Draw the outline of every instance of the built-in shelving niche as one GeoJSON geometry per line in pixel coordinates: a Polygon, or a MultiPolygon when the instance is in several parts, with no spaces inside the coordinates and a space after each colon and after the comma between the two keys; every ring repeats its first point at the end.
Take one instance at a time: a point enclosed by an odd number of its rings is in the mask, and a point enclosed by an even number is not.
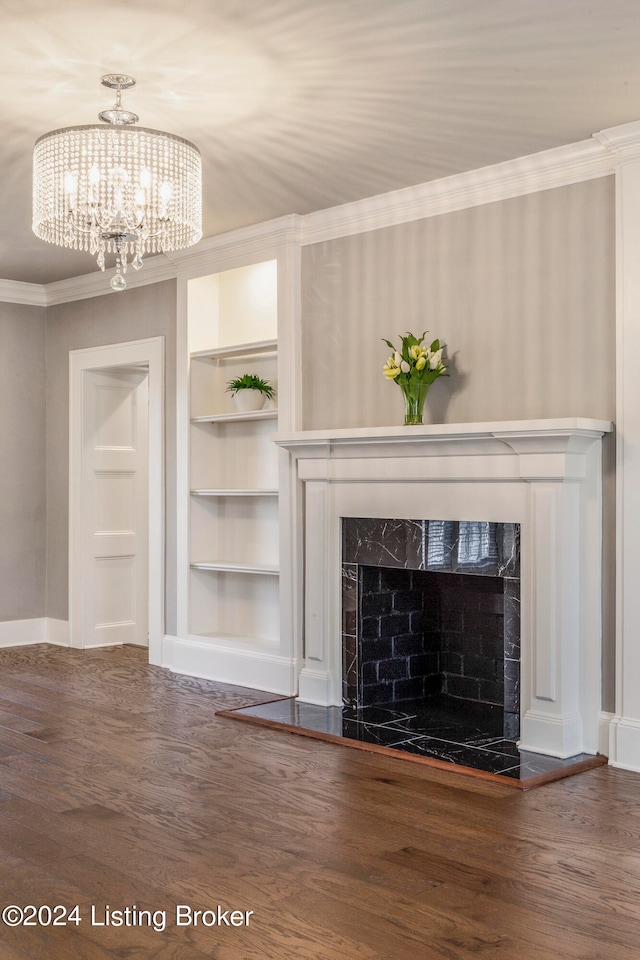
{"type": "Polygon", "coordinates": [[[227,388],[228,381],[247,372],[269,379],[277,387],[277,264],[274,260],[198,278],[189,282],[190,402],[190,516],[189,635],[197,641],[250,651],[275,650],[279,639],[279,567],[278,452],[270,437],[276,432],[278,420],[277,396],[259,412],[239,413],[227,388]]]}

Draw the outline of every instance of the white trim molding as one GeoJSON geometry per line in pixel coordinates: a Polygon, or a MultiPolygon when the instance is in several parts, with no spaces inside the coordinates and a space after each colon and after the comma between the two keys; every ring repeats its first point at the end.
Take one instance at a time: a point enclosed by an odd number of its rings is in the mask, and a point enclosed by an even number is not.
{"type": "Polygon", "coordinates": [[[609,723],[609,762],[614,766],[629,770],[640,771],[640,720],[628,717],[614,716],[609,723]]]}
{"type": "Polygon", "coordinates": [[[265,257],[272,258],[278,249],[301,241],[303,217],[293,214],[286,216],[204,239],[193,248],[168,254],[178,274],[186,278],[192,278],[253,263],[265,257]]]}
{"type": "Polygon", "coordinates": [[[612,156],[600,141],[593,139],[549,150],[365,199],[315,212],[304,217],[302,244],[307,245],[431,217],[613,174],[614,164],[612,156]]]}
{"type": "Polygon", "coordinates": [[[275,437],[278,444],[292,453],[298,478],[305,484],[305,662],[300,675],[300,700],[327,705],[342,703],[341,590],[341,521],[343,517],[420,520],[458,520],[520,523],[521,533],[521,748],[563,758],[584,752],[597,754],[600,744],[602,621],[601,609],[602,559],[602,482],[601,437],[613,428],[607,420],[572,419],[303,432],[275,437]]]}
{"type": "Polygon", "coordinates": [[[606,711],[601,711],[600,715],[599,734],[599,753],[609,758],[611,749],[611,723],[614,718],[614,714],[606,711]]]}
{"type": "MultiPolygon", "coordinates": [[[[252,262],[266,251],[288,244],[301,242],[303,217],[292,214],[270,221],[207,238],[187,250],[162,254],[145,259],[143,268],[139,272],[131,271],[127,274],[127,289],[133,289],[175,278],[179,275],[192,277],[210,272],[212,262],[216,262],[216,269],[224,269],[252,262]]],[[[114,294],[109,281],[115,270],[103,272],[97,269],[89,273],[43,285],[0,279],[0,302],[15,303],[46,307],[58,304],[114,294]]]]}
{"type": "Polygon", "coordinates": [[[640,771],[640,609],[640,592],[638,588],[637,546],[640,536],[640,380],[637,373],[640,362],[640,282],[638,274],[640,259],[640,121],[603,130],[597,137],[609,152],[614,162],[616,177],[616,647],[615,714],[610,723],[609,761],[615,766],[640,771]]]}
{"type": "Polygon", "coordinates": [[[634,162],[640,158],[640,120],[605,129],[595,134],[594,138],[606,148],[610,155],[614,165],[612,173],[616,171],[620,163],[634,162]]]}
{"type": "Polygon", "coordinates": [[[10,303],[44,307],[48,305],[47,294],[47,289],[44,285],[8,280],[0,280],[0,302],[5,303],[10,303]]]}
{"type": "Polygon", "coordinates": [[[232,684],[289,696],[296,688],[299,665],[294,658],[252,650],[243,650],[231,645],[203,642],[196,637],[190,636],[186,639],[165,635],[162,650],[162,665],[175,672],[219,682],[232,684]]]}
{"type": "Polygon", "coordinates": [[[45,632],[46,642],[51,644],[65,647],[70,645],[69,634],[69,621],[52,618],[46,618],[45,632]]]}
{"type": "MultiPolygon", "coordinates": [[[[45,305],[48,306],[106,295],[111,295],[116,292],[111,289],[109,281],[115,270],[105,271],[96,270],[90,273],[64,280],[53,282],[44,286],[45,305]]],[[[163,254],[145,260],[143,268],[137,272],[131,271],[127,272],[127,290],[153,284],[175,278],[176,272],[172,262],[163,254]]],[[[122,292],[117,293],[122,297],[122,292]]]]}
{"type": "Polygon", "coordinates": [[[165,487],[164,444],[164,337],[141,340],[71,351],[69,357],[69,577],[70,646],[81,648],[85,646],[82,628],[82,607],[80,586],[82,582],[82,431],[82,401],[83,379],[86,371],[111,367],[148,366],[149,419],[148,424],[148,486],[149,521],[148,544],[149,603],[148,608],[149,662],[161,666],[162,640],[164,633],[164,577],[165,573],[164,540],[165,487]]]}
{"type": "Polygon", "coordinates": [[[69,646],[69,639],[68,622],[51,618],[43,617],[28,619],[0,622],[0,648],[7,648],[38,644],[51,644],[59,646],[69,646]]]}
{"type": "Polygon", "coordinates": [[[189,283],[197,277],[219,273],[267,260],[277,260],[278,423],[282,429],[296,429],[300,415],[300,217],[290,216],[253,228],[202,242],[198,259],[175,256],[178,264],[176,351],[177,570],[176,587],[176,636],[164,640],[163,665],[176,671],[288,695],[296,693],[302,641],[301,578],[301,542],[297,518],[301,515],[300,486],[290,472],[286,451],[277,451],[279,504],[278,537],[278,637],[270,644],[258,638],[230,641],[223,635],[202,637],[194,626],[193,607],[193,580],[189,564],[191,527],[190,386],[191,361],[188,353],[189,283]],[[300,590],[291,585],[300,583],[300,590]]]}
{"type": "MultiPolygon", "coordinates": [[[[213,260],[217,269],[225,268],[227,254],[232,261],[243,255],[249,263],[266,248],[288,243],[311,244],[443,214],[613,174],[616,168],[616,152],[632,150],[640,121],[596,133],[590,139],[533,154],[303,215],[292,214],[207,238],[188,250],[173,252],[148,259],[140,273],[128,275],[128,287],[133,288],[178,276],[196,276],[209,272],[213,260]]],[[[97,270],[84,275],[43,285],[22,283],[8,280],[0,281],[0,301],[45,306],[114,293],[108,283],[109,274],[97,270]]]]}

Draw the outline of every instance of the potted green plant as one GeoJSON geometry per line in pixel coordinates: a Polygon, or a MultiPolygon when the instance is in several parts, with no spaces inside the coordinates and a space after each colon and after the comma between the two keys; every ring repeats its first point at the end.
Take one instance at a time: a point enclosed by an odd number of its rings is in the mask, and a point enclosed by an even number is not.
{"type": "Polygon", "coordinates": [[[273,398],[276,389],[271,383],[255,374],[243,374],[243,375],[227,382],[227,391],[231,393],[237,409],[242,412],[248,412],[262,409],[266,401],[273,398]]]}

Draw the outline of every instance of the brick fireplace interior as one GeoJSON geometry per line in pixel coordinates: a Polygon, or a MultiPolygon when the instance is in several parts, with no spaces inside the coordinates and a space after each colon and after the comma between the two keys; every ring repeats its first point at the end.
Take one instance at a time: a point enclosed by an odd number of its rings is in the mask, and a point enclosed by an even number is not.
{"type": "Polygon", "coordinates": [[[459,713],[482,719],[510,739],[518,739],[519,729],[519,639],[515,581],[495,577],[432,573],[428,571],[362,566],[359,570],[359,634],[355,661],[351,662],[353,690],[347,681],[345,703],[349,707],[363,707],[428,700],[459,713]],[[513,608],[505,616],[505,605],[513,608]]]}
{"type": "Polygon", "coordinates": [[[443,751],[447,758],[468,747],[514,750],[519,733],[520,619],[520,537],[519,524],[457,521],[344,518],[342,528],[342,603],[343,695],[345,722],[354,734],[365,734],[399,747],[398,730],[407,733],[407,750],[421,746],[443,751]]]}

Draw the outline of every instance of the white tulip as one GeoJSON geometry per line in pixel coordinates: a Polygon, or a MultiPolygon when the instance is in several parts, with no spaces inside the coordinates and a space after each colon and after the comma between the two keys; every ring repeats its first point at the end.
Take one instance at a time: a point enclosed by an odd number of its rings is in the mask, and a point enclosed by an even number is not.
{"type": "Polygon", "coordinates": [[[403,374],[404,373],[409,373],[411,368],[409,363],[403,360],[402,360],[400,364],[400,368],[403,374]]]}

